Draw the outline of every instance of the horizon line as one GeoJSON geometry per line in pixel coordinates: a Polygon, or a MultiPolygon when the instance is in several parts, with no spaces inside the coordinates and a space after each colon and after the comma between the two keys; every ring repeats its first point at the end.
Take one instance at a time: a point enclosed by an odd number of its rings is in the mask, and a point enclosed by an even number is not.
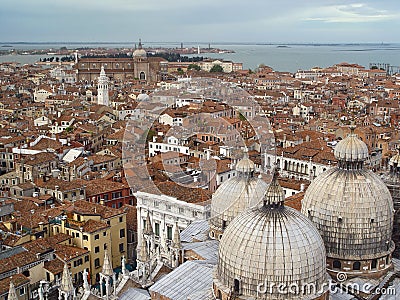
{"type": "MultiPolygon", "coordinates": [[[[261,42],[263,41],[256,42],[222,41],[211,41],[207,42],[203,41],[145,41],[142,43],[149,43],[153,44],[157,43],[178,44],[184,43],[191,44],[202,44],[237,45],[381,45],[400,44],[400,42],[261,42]]],[[[4,41],[0,41],[0,44],[61,44],[135,44],[138,42],[126,41],[4,41]]]]}

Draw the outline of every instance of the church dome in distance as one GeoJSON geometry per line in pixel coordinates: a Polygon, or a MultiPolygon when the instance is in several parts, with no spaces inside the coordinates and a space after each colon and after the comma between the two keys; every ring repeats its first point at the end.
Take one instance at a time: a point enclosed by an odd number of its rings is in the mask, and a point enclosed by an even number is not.
{"type": "Polygon", "coordinates": [[[220,242],[219,251],[219,258],[216,272],[214,276],[214,291],[217,295],[227,293],[233,290],[238,299],[327,299],[327,288],[323,289],[327,282],[325,249],[323,241],[317,230],[309,219],[296,210],[284,206],[284,192],[274,177],[266,192],[262,203],[239,214],[230,224],[225,231],[220,242]],[[300,288],[307,285],[315,285],[315,290],[302,293],[283,293],[278,290],[278,286],[283,285],[287,287],[296,285],[300,288]]]}
{"type": "Polygon", "coordinates": [[[147,56],[146,50],[144,49],[143,49],[142,45],[141,40],[139,40],[139,44],[138,48],[134,50],[133,55],[134,59],[135,57],[138,58],[146,58],[147,56]]]}

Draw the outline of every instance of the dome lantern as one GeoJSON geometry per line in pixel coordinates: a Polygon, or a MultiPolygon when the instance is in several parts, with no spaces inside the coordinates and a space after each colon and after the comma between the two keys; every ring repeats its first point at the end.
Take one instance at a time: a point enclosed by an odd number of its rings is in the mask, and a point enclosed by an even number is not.
{"type": "Polygon", "coordinates": [[[264,206],[279,207],[280,207],[284,206],[285,194],[283,189],[278,182],[277,177],[278,177],[277,168],[275,168],[275,171],[271,182],[267,189],[267,190],[264,196],[264,206]]]}
{"type": "Polygon", "coordinates": [[[338,164],[339,168],[346,169],[362,169],[364,161],[366,161],[369,157],[369,153],[367,145],[354,133],[356,126],[351,124],[350,129],[351,131],[349,135],[335,146],[334,153],[339,162],[338,164]]]}

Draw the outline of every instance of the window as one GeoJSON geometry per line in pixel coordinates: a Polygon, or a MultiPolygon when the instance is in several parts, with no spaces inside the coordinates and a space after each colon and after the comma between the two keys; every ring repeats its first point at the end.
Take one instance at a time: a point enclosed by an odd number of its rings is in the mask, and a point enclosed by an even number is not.
{"type": "Polygon", "coordinates": [[[94,238],[96,240],[100,239],[99,238],[99,234],[96,234],[94,238]]]}
{"type": "Polygon", "coordinates": [[[88,241],[88,236],[87,235],[83,235],[83,239],[84,241],[88,241]]]}
{"type": "Polygon", "coordinates": [[[226,228],[227,224],[226,220],[223,220],[222,223],[222,229],[224,230],[226,228]]]}
{"type": "Polygon", "coordinates": [[[100,249],[99,251],[99,246],[96,246],[95,249],[95,253],[99,253],[100,249]]]}
{"type": "Polygon", "coordinates": [[[19,289],[19,292],[20,296],[24,295],[25,293],[25,287],[23,287],[19,289]]]}
{"type": "Polygon", "coordinates": [[[84,259],[85,262],[88,262],[89,260],[89,255],[86,255],[84,259]]]}
{"type": "Polygon", "coordinates": [[[121,243],[119,245],[119,250],[120,252],[124,252],[124,245],[125,244],[121,243]]]}
{"type": "Polygon", "coordinates": [[[237,294],[239,294],[240,290],[240,281],[238,279],[234,279],[234,292],[237,294]]]}
{"type": "Polygon", "coordinates": [[[119,222],[122,223],[123,221],[123,217],[119,217],[119,222]]]}
{"type": "Polygon", "coordinates": [[[160,223],[157,223],[156,221],[155,226],[155,234],[156,236],[160,236],[160,223]]]}
{"type": "Polygon", "coordinates": [[[78,239],[80,236],[80,235],[77,231],[76,236],[78,239]]]}
{"type": "Polygon", "coordinates": [[[168,240],[172,240],[172,226],[168,225],[167,226],[167,238],[168,240]]]}
{"type": "Polygon", "coordinates": [[[183,214],[184,212],[184,208],[179,207],[181,208],[179,208],[179,213],[183,214]]]}
{"type": "Polygon", "coordinates": [[[105,230],[103,233],[103,236],[107,236],[107,232],[105,230]]]}
{"type": "Polygon", "coordinates": [[[121,229],[120,232],[120,238],[124,238],[125,236],[125,229],[121,229]]]}
{"type": "Polygon", "coordinates": [[[371,268],[372,269],[376,269],[377,267],[377,261],[375,258],[373,261],[372,259],[371,268]]]}
{"type": "Polygon", "coordinates": [[[98,258],[97,257],[94,261],[95,268],[99,268],[100,266],[100,259],[98,258]]]}
{"type": "Polygon", "coordinates": [[[105,243],[103,247],[104,250],[107,250],[107,243],[105,243]]]}
{"type": "Polygon", "coordinates": [[[337,269],[341,269],[341,262],[337,260],[334,260],[333,263],[333,268],[337,269]]]}
{"type": "Polygon", "coordinates": [[[353,270],[360,270],[361,266],[360,262],[354,262],[353,265],[353,270]]]}

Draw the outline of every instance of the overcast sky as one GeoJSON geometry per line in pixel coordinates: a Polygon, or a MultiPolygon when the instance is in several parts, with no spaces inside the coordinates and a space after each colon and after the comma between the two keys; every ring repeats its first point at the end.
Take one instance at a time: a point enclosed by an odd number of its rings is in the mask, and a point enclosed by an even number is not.
{"type": "Polygon", "coordinates": [[[338,1],[324,0],[201,0],[61,0],[1,0],[0,5],[0,42],[28,41],[33,42],[47,42],[62,41],[135,42],[141,37],[143,41],[187,42],[191,41],[208,42],[311,42],[317,43],[332,42],[399,42],[400,14],[399,0],[370,0],[364,1],[342,0],[338,1]]]}

